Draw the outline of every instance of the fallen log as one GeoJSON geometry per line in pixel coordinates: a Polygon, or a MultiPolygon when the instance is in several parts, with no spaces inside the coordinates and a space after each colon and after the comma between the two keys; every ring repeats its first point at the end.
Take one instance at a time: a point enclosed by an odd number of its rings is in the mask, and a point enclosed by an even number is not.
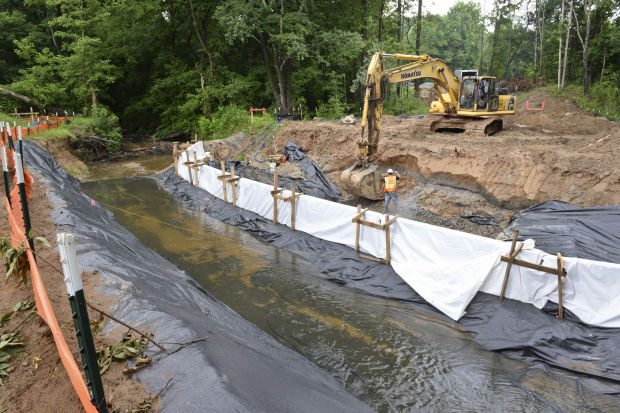
{"type": "Polygon", "coordinates": [[[42,106],[38,101],[34,99],[14,92],[4,88],[0,87],[0,93],[1,95],[5,95],[22,102],[29,106],[33,106],[38,108],[42,108],[42,106]]]}

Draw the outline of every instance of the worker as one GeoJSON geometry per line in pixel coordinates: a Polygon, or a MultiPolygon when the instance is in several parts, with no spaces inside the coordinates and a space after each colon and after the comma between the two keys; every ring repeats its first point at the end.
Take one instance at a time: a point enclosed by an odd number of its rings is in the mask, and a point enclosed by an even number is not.
{"type": "Polygon", "coordinates": [[[397,191],[397,185],[396,181],[400,179],[399,173],[390,169],[387,170],[388,176],[384,177],[384,181],[382,184],[382,190],[385,194],[385,200],[384,213],[388,214],[389,201],[392,200],[396,208],[398,204],[397,191]]]}

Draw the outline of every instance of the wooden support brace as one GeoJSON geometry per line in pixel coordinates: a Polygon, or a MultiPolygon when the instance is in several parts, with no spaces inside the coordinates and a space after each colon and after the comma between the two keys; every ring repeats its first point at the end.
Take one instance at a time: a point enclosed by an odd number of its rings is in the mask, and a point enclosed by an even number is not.
{"type": "Polygon", "coordinates": [[[391,249],[390,230],[390,226],[395,222],[399,215],[396,215],[391,218],[388,214],[384,215],[384,224],[379,224],[365,220],[362,218],[369,208],[362,210],[360,205],[358,205],[356,215],[352,218],[352,222],[356,224],[355,247],[355,251],[359,253],[359,245],[361,225],[385,231],[386,243],[386,258],[382,259],[365,255],[360,255],[360,258],[367,259],[386,264],[391,263],[391,249]]]}
{"type": "Polygon", "coordinates": [[[221,163],[221,168],[222,174],[216,178],[222,182],[223,186],[223,198],[225,202],[228,202],[227,197],[227,184],[230,184],[232,187],[232,203],[235,207],[237,202],[236,193],[236,182],[242,178],[234,176],[234,165],[231,166],[231,173],[227,174],[225,170],[225,164],[223,160],[221,163]]]}
{"type": "MultiPolygon", "coordinates": [[[[360,224],[359,219],[354,218],[353,221],[356,225],[355,251],[359,253],[359,246],[360,228],[360,224]]],[[[362,216],[361,209],[361,205],[357,205],[357,213],[356,217],[358,218],[362,216]]],[[[368,209],[364,210],[365,211],[368,209]]]]}
{"type": "Polygon", "coordinates": [[[516,228],[509,256],[502,256],[501,261],[506,262],[507,266],[505,275],[499,300],[503,300],[510,272],[511,266],[515,265],[558,276],[558,300],[559,308],[558,317],[563,319],[563,298],[562,277],[567,277],[567,272],[564,266],[561,254],[557,252],[557,268],[544,266],[542,264],[537,264],[522,260],[516,258],[523,246],[523,242],[515,249],[516,240],[518,236],[519,229],[516,228]]]}
{"type": "Polygon", "coordinates": [[[564,267],[564,263],[561,255],[558,251],[557,255],[558,285],[558,301],[559,309],[558,316],[560,319],[564,319],[563,312],[563,297],[562,278],[562,274],[566,274],[564,267]]]}
{"type": "Polygon", "coordinates": [[[190,184],[193,184],[193,181],[191,171],[189,155],[189,153],[186,149],[185,153],[186,157],[186,162],[183,163],[188,166],[189,176],[190,184]]]}
{"type": "Polygon", "coordinates": [[[194,159],[194,163],[192,169],[194,170],[195,178],[195,186],[199,187],[198,169],[198,165],[197,154],[195,150],[193,154],[194,159]]]}
{"type": "MultiPolygon", "coordinates": [[[[512,262],[508,262],[507,265],[501,291],[499,298],[499,301],[502,301],[504,297],[507,284],[509,278],[510,272],[512,266],[512,262]]],[[[519,228],[516,228],[514,232],[513,238],[509,255],[513,260],[516,256],[515,251],[515,247],[518,237],[519,232],[519,228]]],[[[519,250],[520,251],[521,246],[519,250]]],[[[517,252],[518,255],[518,250],[517,252]]]]}
{"type": "Polygon", "coordinates": [[[273,223],[276,224],[278,223],[278,210],[277,201],[279,200],[291,203],[291,217],[290,226],[292,231],[295,231],[296,205],[296,200],[304,194],[302,193],[296,193],[296,182],[292,182],[291,195],[287,196],[281,195],[285,188],[278,188],[278,177],[277,173],[274,173],[274,189],[270,192],[274,200],[274,209],[273,207],[274,214],[273,223]]]}
{"type": "Polygon", "coordinates": [[[225,182],[230,182],[230,183],[232,187],[232,200],[233,206],[236,206],[236,200],[237,202],[236,193],[236,183],[234,169],[234,163],[231,167],[231,174],[233,179],[228,180],[225,182]]]}
{"type": "Polygon", "coordinates": [[[277,204],[278,200],[275,195],[277,193],[281,192],[282,190],[278,191],[278,174],[274,172],[274,188],[272,192],[272,195],[274,195],[273,216],[273,223],[276,224],[278,223],[278,213],[277,204]]]}

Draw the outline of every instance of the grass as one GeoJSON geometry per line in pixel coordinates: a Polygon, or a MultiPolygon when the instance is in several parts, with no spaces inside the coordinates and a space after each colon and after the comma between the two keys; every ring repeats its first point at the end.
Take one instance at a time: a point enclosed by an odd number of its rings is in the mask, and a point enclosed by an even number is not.
{"type": "Polygon", "coordinates": [[[610,120],[615,121],[620,120],[620,91],[612,84],[608,82],[601,83],[593,83],[587,96],[583,92],[583,86],[579,84],[568,84],[562,91],[558,91],[556,86],[551,85],[539,88],[538,89],[546,92],[556,97],[571,100],[581,109],[592,114],[605,117],[610,120]]]}

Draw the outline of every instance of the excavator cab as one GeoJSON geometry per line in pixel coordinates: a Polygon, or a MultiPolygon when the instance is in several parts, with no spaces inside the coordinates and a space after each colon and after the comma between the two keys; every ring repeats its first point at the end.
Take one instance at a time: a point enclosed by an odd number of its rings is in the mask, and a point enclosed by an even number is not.
{"type": "Polygon", "coordinates": [[[467,77],[463,79],[460,92],[459,107],[462,110],[467,110],[477,112],[492,112],[498,110],[499,98],[497,84],[497,79],[490,77],[467,77]]]}

